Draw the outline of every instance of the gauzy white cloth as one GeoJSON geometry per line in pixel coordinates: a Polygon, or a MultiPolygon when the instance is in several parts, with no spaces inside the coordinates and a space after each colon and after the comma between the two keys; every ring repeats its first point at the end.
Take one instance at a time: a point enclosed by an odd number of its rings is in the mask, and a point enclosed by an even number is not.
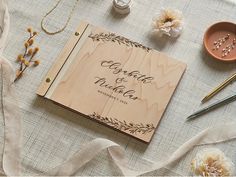
{"type": "Polygon", "coordinates": [[[7,6],[4,0],[0,0],[0,54],[1,54],[4,47],[5,42],[7,38],[7,36],[9,29],[10,20],[8,11],[7,6]]]}
{"type": "Polygon", "coordinates": [[[12,84],[13,78],[14,80],[13,70],[10,64],[7,60],[3,58],[2,53],[7,37],[9,29],[10,20],[7,5],[4,0],[0,0],[0,57],[1,79],[1,94],[2,114],[4,121],[4,140],[3,159],[1,167],[2,167],[2,175],[20,175],[20,150],[21,140],[20,142],[21,136],[21,119],[16,115],[19,115],[17,109],[14,92],[14,89],[10,89],[15,86],[12,84]]]}
{"type": "MultiPolygon", "coordinates": [[[[87,144],[80,150],[62,164],[40,175],[50,175],[69,176],[75,174],[77,170],[86,164],[87,162],[92,161],[95,156],[103,150],[107,149],[112,158],[121,171],[123,175],[130,175],[135,176],[144,174],[161,168],[166,167],[172,163],[177,161],[195,146],[222,142],[236,138],[236,125],[235,121],[230,123],[208,128],[189,140],[177,149],[170,157],[158,162],[150,162],[149,167],[142,171],[135,169],[126,164],[124,149],[114,142],[107,139],[98,138],[93,140],[87,144]]],[[[14,72],[9,62],[0,54],[0,68],[1,108],[2,106],[1,115],[4,121],[4,148],[1,175],[12,176],[21,175],[21,159],[20,155],[21,147],[21,120],[18,109],[13,81],[14,77],[14,72]]],[[[9,28],[9,17],[6,4],[3,0],[0,0],[0,21],[1,27],[0,40],[1,54],[3,50],[9,28]]]]}

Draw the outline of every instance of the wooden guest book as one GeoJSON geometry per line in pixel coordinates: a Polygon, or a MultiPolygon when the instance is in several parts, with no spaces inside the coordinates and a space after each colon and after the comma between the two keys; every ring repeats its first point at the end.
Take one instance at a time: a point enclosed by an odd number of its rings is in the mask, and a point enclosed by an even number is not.
{"type": "Polygon", "coordinates": [[[39,87],[37,94],[55,102],[71,110],[78,112],[88,118],[130,135],[143,141],[149,143],[166,108],[177,86],[186,67],[185,64],[169,57],[164,54],[114,33],[109,32],[99,27],[94,26],[83,21],[59,55],[55,63],[49,71],[39,87]]]}

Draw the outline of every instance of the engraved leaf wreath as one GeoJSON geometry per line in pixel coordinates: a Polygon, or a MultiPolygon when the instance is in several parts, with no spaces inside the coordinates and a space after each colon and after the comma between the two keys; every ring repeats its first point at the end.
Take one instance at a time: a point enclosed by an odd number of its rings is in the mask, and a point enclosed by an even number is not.
{"type": "Polygon", "coordinates": [[[132,134],[140,133],[142,134],[146,134],[152,132],[155,128],[153,124],[146,124],[138,123],[140,124],[133,123],[129,123],[124,120],[122,121],[116,119],[105,117],[103,117],[98,114],[94,112],[94,113],[88,116],[91,118],[99,121],[116,129],[123,131],[128,131],[132,134]]]}
{"type": "Polygon", "coordinates": [[[150,48],[142,45],[142,44],[132,41],[127,38],[117,35],[114,33],[106,33],[100,32],[102,33],[95,34],[91,33],[88,37],[92,39],[94,41],[101,41],[105,42],[106,41],[115,42],[119,44],[119,45],[124,44],[127,46],[139,48],[141,48],[147,51],[148,52],[152,49],[150,48]]]}

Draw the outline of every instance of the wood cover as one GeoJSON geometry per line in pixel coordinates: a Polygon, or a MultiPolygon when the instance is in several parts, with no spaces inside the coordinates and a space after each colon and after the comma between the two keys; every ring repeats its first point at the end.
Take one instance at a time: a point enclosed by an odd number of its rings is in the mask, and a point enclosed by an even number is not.
{"type": "Polygon", "coordinates": [[[44,79],[37,92],[37,94],[53,101],[82,114],[86,117],[99,122],[148,143],[151,139],[181,77],[186,67],[184,63],[180,62],[150,48],[121,36],[83,22],[75,33],[71,38],[44,79]]]}

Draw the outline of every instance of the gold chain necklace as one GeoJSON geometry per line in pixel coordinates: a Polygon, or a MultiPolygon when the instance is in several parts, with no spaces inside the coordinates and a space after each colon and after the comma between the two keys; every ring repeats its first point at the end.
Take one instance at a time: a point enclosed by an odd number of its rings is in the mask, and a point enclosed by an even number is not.
{"type": "Polygon", "coordinates": [[[46,34],[53,35],[61,32],[64,31],[64,30],[67,26],[71,18],[77,4],[77,2],[80,0],[75,0],[75,2],[72,8],[68,18],[64,26],[60,29],[56,31],[51,31],[47,30],[45,26],[44,25],[44,21],[48,15],[52,13],[55,10],[62,0],[58,0],[58,1],[53,8],[46,13],[43,17],[41,21],[41,27],[42,29],[46,34]]]}

